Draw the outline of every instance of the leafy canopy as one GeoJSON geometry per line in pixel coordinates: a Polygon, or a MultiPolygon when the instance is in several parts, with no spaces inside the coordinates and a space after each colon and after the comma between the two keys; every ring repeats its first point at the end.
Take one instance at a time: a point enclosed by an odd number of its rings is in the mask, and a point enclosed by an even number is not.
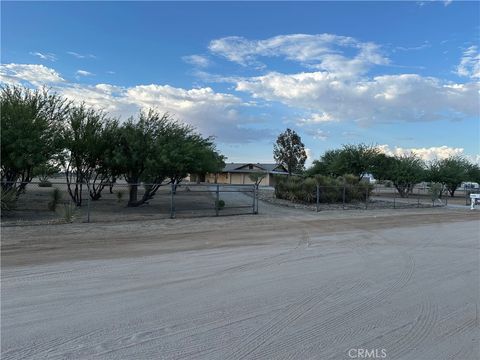
{"type": "Polygon", "coordinates": [[[18,195],[24,191],[27,184],[37,175],[35,169],[42,169],[55,159],[62,149],[61,129],[66,115],[69,110],[70,102],[46,89],[32,90],[19,86],[7,86],[1,88],[0,100],[1,114],[1,176],[2,186],[5,190],[13,189],[18,195]]]}
{"type": "Polygon", "coordinates": [[[298,173],[304,171],[304,166],[307,156],[303,142],[301,141],[301,137],[293,130],[287,128],[285,132],[281,133],[278,137],[274,146],[274,158],[276,162],[285,166],[289,174],[298,173]]]}

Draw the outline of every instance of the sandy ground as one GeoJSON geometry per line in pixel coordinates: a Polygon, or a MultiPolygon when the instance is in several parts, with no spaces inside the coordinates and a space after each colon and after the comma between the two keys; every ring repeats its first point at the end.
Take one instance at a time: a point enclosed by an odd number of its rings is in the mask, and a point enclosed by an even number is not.
{"type": "Polygon", "coordinates": [[[233,217],[165,220],[99,224],[46,225],[2,228],[2,278],[1,331],[2,359],[349,359],[350,349],[384,350],[388,359],[464,359],[479,359],[479,212],[449,209],[388,210],[315,213],[263,205],[263,214],[233,217]]]}

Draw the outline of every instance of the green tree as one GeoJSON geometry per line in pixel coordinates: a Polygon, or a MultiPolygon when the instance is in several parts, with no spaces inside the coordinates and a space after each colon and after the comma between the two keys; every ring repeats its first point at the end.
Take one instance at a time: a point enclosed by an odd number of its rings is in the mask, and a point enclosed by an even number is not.
{"type": "Polygon", "coordinates": [[[90,187],[90,182],[95,173],[98,160],[101,155],[102,147],[101,134],[105,116],[103,112],[88,108],[84,104],[72,107],[69,112],[66,124],[63,130],[63,140],[64,148],[63,165],[64,166],[68,192],[73,201],[77,206],[81,206],[82,202],[82,195],[83,185],[90,187]]]}
{"type": "Polygon", "coordinates": [[[344,145],[342,149],[339,153],[339,158],[335,164],[338,168],[334,170],[340,175],[351,174],[357,176],[358,180],[361,180],[366,173],[371,172],[380,152],[378,148],[373,146],[369,146],[364,144],[360,144],[356,145],[344,145]]]}
{"type": "Polygon", "coordinates": [[[268,174],[265,172],[259,171],[254,172],[249,174],[249,179],[253,182],[257,188],[261,182],[268,174]]]}
{"type": "Polygon", "coordinates": [[[380,155],[380,151],[376,147],[363,144],[358,144],[356,145],[345,145],[340,149],[330,150],[326,151],[322,157],[318,160],[314,161],[312,167],[307,170],[307,174],[312,175],[319,174],[337,177],[347,174],[354,174],[360,181],[365,174],[371,172],[378,161],[378,156],[380,155]]]}
{"type": "Polygon", "coordinates": [[[57,174],[60,170],[58,166],[54,164],[50,163],[45,163],[41,165],[34,168],[34,172],[38,178],[41,184],[42,183],[48,183],[48,179],[55,174],[57,174]]]}
{"type": "Polygon", "coordinates": [[[307,156],[304,145],[301,140],[301,137],[293,130],[287,128],[285,132],[281,133],[278,137],[274,146],[274,158],[277,163],[284,165],[290,175],[291,174],[301,172],[304,170],[304,166],[307,156]]]}
{"type": "Polygon", "coordinates": [[[381,157],[382,161],[382,166],[378,166],[374,167],[372,172],[375,178],[379,180],[391,180],[401,197],[407,197],[412,192],[414,185],[425,179],[425,165],[421,159],[412,154],[413,155],[409,155],[392,157],[386,156],[381,157]]]}
{"type": "Polygon", "coordinates": [[[89,188],[89,195],[92,200],[97,200],[101,198],[103,189],[108,186],[112,186],[118,175],[115,165],[114,158],[114,154],[118,132],[118,121],[114,119],[105,118],[103,122],[102,127],[98,136],[96,146],[92,148],[93,152],[91,155],[92,165],[95,169],[87,184],[89,188]]]}
{"type": "Polygon", "coordinates": [[[472,166],[466,159],[456,156],[440,160],[438,160],[431,163],[427,172],[429,181],[443,184],[449,193],[452,198],[456,190],[461,184],[463,181],[467,181],[473,173],[472,170],[472,166]]]}
{"type": "Polygon", "coordinates": [[[137,122],[130,118],[119,130],[118,143],[117,148],[114,152],[115,172],[123,176],[130,185],[129,199],[128,206],[139,206],[152,199],[162,185],[172,184],[174,191],[178,183],[190,173],[217,172],[223,167],[223,157],[216,150],[212,138],[204,138],[197,134],[192,127],[180,123],[171,118],[168,114],[161,115],[153,109],[146,112],[141,112],[137,122]],[[138,185],[140,181],[144,183],[145,189],[142,198],[138,200],[138,185]]]}
{"type": "Polygon", "coordinates": [[[204,159],[208,152],[207,148],[213,144],[207,139],[203,139],[200,135],[195,133],[192,127],[177,122],[169,118],[160,128],[153,144],[155,156],[149,159],[148,166],[142,178],[145,182],[150,183],[147,187],[141,202],[144,202],[152,198],[165,181],[173,186],[173,191],[176,191],[176,186],[190,173],[196,173],[203,170],[205,166],[204,159]]]}
{"type": "Polygon", "coordinates": [[[27,185],[36,175],[36,169],[40,169],[50,163],[61,150],[62,144],[60,131],[69,108],[70,104],[67,100],[45,89],[33,90],[19,86],[3,86],[1,90],[0,98],[1,116],[1,180],[3,191],[14,191],[17,197],[24,192],[27,185]]]}
{"type": "Polygon", "coordinates": [[[311,167],[306,171],[306,175],[309,176],[320,175],[337,177],[343,175],[336,171],[339,167],[337,163],[340,157],[339,155],[341,150],[339,149],[335,149],[333,150],[328,150],[323,154],[319,160],[314,160],[311,167]]]}
{"type": "Polygon", "coordinates": [[[152,110],[140,112],[137,122],[132,116],[119,128],[116,146],[114,150],[113,157],[114,168],[117,173],[124,177],[129,185],[129,195],[128,206],[138,206],[144,203],[146,199],[138,200],[138,186],[141,181],[143,174],[151,182],[164,181],[163,174],[156,174],[152,169],[152,164],[155,164],[155,159],[159,157],[155,152],[155,142],[160,130],[169,120],[169,115],[165,113],[162,117],[158,112],[152,110]]]}
{"type": "Polygon", "coordinates": [[[479,184],[480,184],[480,166],[477,164],[470,164],[468,167],[467,173],[467,177],[468,181],[475,182],[479,184]]]}

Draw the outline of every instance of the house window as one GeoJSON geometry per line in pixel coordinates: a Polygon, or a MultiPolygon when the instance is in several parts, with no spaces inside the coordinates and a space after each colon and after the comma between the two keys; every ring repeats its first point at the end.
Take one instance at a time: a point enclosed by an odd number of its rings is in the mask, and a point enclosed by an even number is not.
{"type": "Polygon", "coordinates": [[[249,169],[252,170],[253,169],[253,165],[249,165],[249,169]]]}

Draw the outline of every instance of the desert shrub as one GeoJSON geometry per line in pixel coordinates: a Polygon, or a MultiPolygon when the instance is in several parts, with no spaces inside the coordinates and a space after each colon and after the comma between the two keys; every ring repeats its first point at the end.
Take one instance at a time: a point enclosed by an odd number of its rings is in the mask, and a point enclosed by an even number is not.
{"type": "Polygon", "coordinates": [[[38,184],[39,187],[52,187],[52,183],[51,182],[47,180],[42,180],[44,181],[40,181],[38,184]]]}
{"type": "Polygon", "coordinates": [[[316,175],[313,177],[302,178],[298,177],[276,178],[275,196],[280,199],[285,199],[293,202],[312,203],[316,203],[316,190],[318,185],[320,190],[319,199],[320,203],[334,203],[343,201],[343,189],[345,185],[345,202],[358,201],[364,201],[367,195],[370,196],[373,186],[365,182],[360,182],[356,176],[351,175],[347,175],[337,178],[330,177],[322,175],[316,175]]]}
{"type": "Polygon", "coordinates": [[[116,194],[117,200],[118,202],[122,202],[123,197],[124,193],[124,191],[117,191],[116,194]]]}
{"type": "Polygon", "coordinates": [[[7,214],[14,210],[16,208],[17,198],[16,193],[14,189],[4,190],[0,187],[1,210],[2,215],[7,214]]]}
{"type": "Polygon", "coordinates": [[[49,203],[48,204],[48,209],[51,211],[56,211],[57,206],[58,204],[61,200],[62,196],[61,192],[58,188],[54,188],[51,194],[51,199],[49,203]]]}
{"type": "Polygon", "coordinates": [[[219,209],[220,210],[222,210],[225,206],[225,201],[221,199],[220,199],[217,201],[216,199],[215,203],[215,207],[219,209]]]}
{"type": "Polygon", "coordinates": [[[73,202],[69,201],[69,202],[64,203],[63,214],[63,218],[66,223],[72,223],[76,217],[77,215],[77,207],[73,202]]]}
{"type": "Polygon", "coordinates": [[[441,196],[443,188],[442,184],[438,183],[431,183],[429,188],[428,191],[429,194],[433,202],[437,201],[441,196]]]}

